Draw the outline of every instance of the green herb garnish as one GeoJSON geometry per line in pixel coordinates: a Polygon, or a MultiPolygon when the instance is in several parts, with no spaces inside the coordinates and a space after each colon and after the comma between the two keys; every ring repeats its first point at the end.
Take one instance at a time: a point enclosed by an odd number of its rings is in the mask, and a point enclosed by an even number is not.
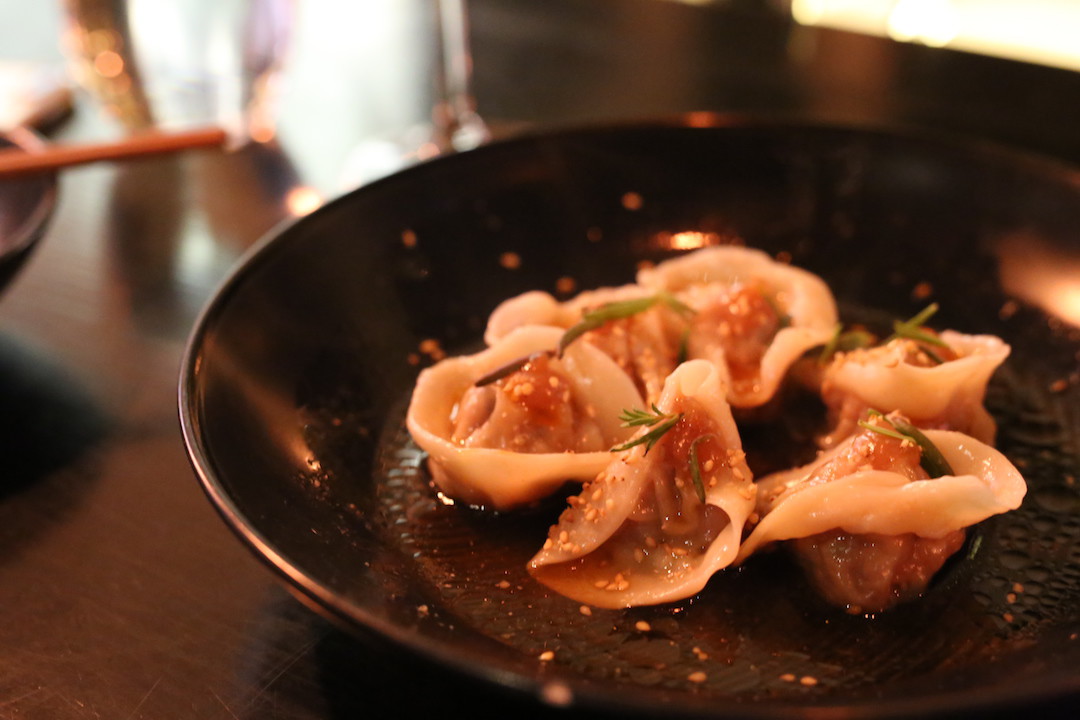
{"type": "Polygon", "coordinates": [[[704,483],[701,474],[700,467],[697,455],[697,445],[702,441],[710,437],[711,435],[701,435],[692,442],[689,451],[689,459],[692,481],[693,481],[697,496],[701,503],[705,503],[706,499],[706,493],[704,483]]]}
{"type": "MultiPolygon", "coordinates": [[[[932,303],[914,316],[906,320],[893,322],[893,333],[879,344],[884,345],[896,339],[908,339],[918,344],[921,351],[934,363],[941,364],[945,362],[941,355],[934,351],[934,347],[949,350],[948,344],[935,334],[924,329],[925,323],[940,309],[936,303],[932,303]]],[[[857,328],[847,331],[843,331],[843,325],[838,323],[832,335],[823,347],[818,359],[819,364],[826,365],[837,352],[846,352],[875,345],[875,336],[868,331],[857,328]]]]}
{"type": "Polygon", "coordinates": [[[676,365],[681,364],[687,360],[689,355],[689,339],[691,328],[688,324],[681,334],[677,352],[676,365]]]}
{"type": "Polygon", "coordinates": [[[651,425],[668,416],[663,413],[654,402],[651,406],[651,413],[649,410],[631,409],[625,409],[620,413],[619,418],[622,422],[622,427],[632,427],[644,425],[651,425]]]}
{"type": "Polygon", "coordinates": [[[885,426],[868,421],[862,420],[857,422],[860,427],[891,438],[902,441],[914,441],[910,437],[894,429],[891,425],[885,426]]]}
{"type": "Polygon", "coordinates": [[[779,305],[775,297],[762,292],[762,297],[766,303],[777,317],[778,329],[782,329],[790,327],[793,322],[791,316],[784,312],[779,305]]]}
{"type": "Polygon", "coordinates": [[[819,364],[826,365],[837,352],[848,352],[852,350],[869,347],[874,344],[875,336],[868,331],[859,328],[844,331],[842,323],[837,323],[833,334],[823,347],[818,359],[819,364]]]}
{"type": "Polygon", "coordinates": [[[653,403],[652,412],[637,409],[625,410],[620,414],[620,418],[623,422],[623,427],[637,427],[644,426],[651,427],[651,430],[627,442],[612,448],[611,452],[619,452],[642,444],[646,446],[645,453],[647,454],[659,439],[682,419],[683,414],[666,414],[661,411],[653,403]]]}
{"type": "MultiPolygon", "coordinates": [[[[939,309],[938,303],[932,303],[907,321],[894,321],[893,326],[894,333],[885,342],[886,344],[892,340],[900,338],[912,340],[922,345],[929,345],[948,349],[948,345],[936,335],[923,329],[926,323],[939,309]]],[[[931,359],[939,363],[943,362],[941,358],[931,351],[924,347],[923,349],[931,359]]]]}
{"type": "Polygon", "coordinates": [[[897,417],[889,417],[878,411],[871,409],[867,413],[886,423],[887,426],[862,420],[857,423],[861,427],[900,440],[909,440],[915,443],[920,449],[920,464],[932,479],[954,474],[953,469],[937,447],[915,426],[897,417]]]}
{"type": "Polygon", "coordinates": [[[503,365],[498,367],[475,381],[474,386],[481,387],[493,383],[510,375],[522,369],[528,364],[545,355],[551,355],[552,351],[541,351],[518,358],[503,365]]]}
{"type": "Polygon", "coordinates": [[[981,545],[984,537],[980,534],[976,535],[971,545],[968,555],[969,560],[973,559],[976,555],[981,547],[981,545]]]}
{"type": "Polygon", "coordinates": [[[917,443],[922,451],[920,463],[932,478],[955,474],[953,469],[937,447],[917,428],[909,423],[898,418],[890,419],[894,427],[917,443]]]}
{"type": "Polygon", "coordinates": [[[658,304],[664,304],[684,316],[694,314],[694,310],[667,292],[661,292],[654,295],[627,300],[604,303],[595,309],[586,311],[582,314],[582,320],[565,331],[559,342],[557,352],[560,357],[568,345],[585,333],[598,328],[611,321],[628,318],[645,311],[658,304]]]}

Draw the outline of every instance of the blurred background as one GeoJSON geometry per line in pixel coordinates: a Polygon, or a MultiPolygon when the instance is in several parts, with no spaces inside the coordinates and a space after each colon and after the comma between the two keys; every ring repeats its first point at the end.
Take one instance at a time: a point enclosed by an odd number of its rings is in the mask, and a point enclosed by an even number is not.
{"type": "Polygon", "coordinates": [[[791,0],[783,4],[799,23],[886,37],[899,41],[907,41],[1080,71],[1080,45],[1077,41],[1077,31],[1080,27],[1080,3],[1075,0],[791,0]]]}
{"type": "MultiPolygon", "coordinates": [[[[409,61],[384,33],[364,34],[364,28],[385,27],[389,21],[402,24],[413,3],[370,3],[336,0],[268,0],[262,4],[291,8],[293,13],[276,105],[275,139],[298,163],[301,178],[321,194],[335,194],[366,179],[349,168],[350,158],[341,158],[340,148],[403,120],[392,113],[388,97],[405,106],[396,88],[408,87],[409,61]],[[319,107],[319,132],[312,132],[312,107],[319,107]]],[[[951,49],[1070,70],[1080,70],[1080,46],[1075,37],[1080,25],[1080,0],[654,0],[660,2],[722,6],[725,10],[780,18],[794,26],[825,28],[852,34],[823,76],[866,89],[880,86],[887,61],[866,54],[857,39],[861,36],[883,37],[899,42],[951,49]]],[[[23,13],[23,0],[0,0],[0,21],[9,27],[0,34],[0,62],[33,62],[71,69],[64,50],[72,45],[62,2],[44,3],[32,13],[23,13]],[[55,44],[42,44],[41,37],[56,38],[55,44]]],[[[656,26],[651,46],[634,49],[642,53],[641,85],[626,95],[625,105],[597,110],[596,118],[649,112],[651,95],[668,82],[678,87],[678,62],[693,62],[694,27],[656,26]]],[[[594,23],[597,13],[607,14],[611,22],[626,25],[648,21],[641,4],[611,0],[577,0],[583,20],[594,23]]],[[[533,66],[493,68],[479,63],[478,72],[488,74],[500,97],[515,97],[506,86],[534,82],[558,83],[533,66]]],[[[476,97],[482,115],[493,121],[495,133],[512,129],[515,115],[542,118],[545,109],[527,106],[527,98],[514,108],[485,106],[485,96],[476,97]]],[[[78,137],[107,137],[123,130],[109,117],[82,114],[77,123],[95,123],[97,127],[80,126],[78,137]]],[[[536,21],[526,13],[502,9],[499,3],[478,2],[469,10],[487,16],[518,12],[522,23],[536,21]]],[[[584,67],[588,65],[587,38],[575,37],[575,28],[567,27],[567,52],[579,53],[584,67]]],[[[813,54],[796,33],[788,33],[789,53],[813,54]]],[[[745,98],[710,98],[716,107],[694,107],[688,90],[687,109],[714,109],[745,98]]],[[[762,86],[760,94],[775,90],[762,86]]]]}
{"type": "MultiPolygon", "coordinates": [[[[759,3],[743,1],[744,5],[769,5],[775,13],[788,13],[799,24],[861,33],[906,42],[914,42],[1075,70],[1080,69],[1080,44],[1075,40],[1080,24],[1080,3],[1075,0],[763,0],[759,3]]],[[[740,4],[739,0],[670,0],[692,4],[740,4]]]]}

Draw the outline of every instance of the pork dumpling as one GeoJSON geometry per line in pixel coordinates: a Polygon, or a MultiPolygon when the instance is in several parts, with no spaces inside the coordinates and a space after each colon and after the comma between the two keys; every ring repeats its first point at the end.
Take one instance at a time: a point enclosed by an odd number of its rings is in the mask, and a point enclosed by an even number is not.
{"type": "Polygon", "coordinates": [[[713,360],[725,373],[731,404],[739,409],[762,406],[773,398],[789,370],[807,350],[825,343],[833,334],[837,321],[835,300],[824,281],[812,273],[774,260],[763,251],[734,246],[717,246],[699,250],[638,271],[637,282],[649,292],[670,292],[694,311],[686,339],[687,357],[713,360]]]}
{"type": "Polygon", "coordinates": [[[563,332],[558,328],[531,326],[516,329],[492,347],[473,355],[445,359],[420,373],[407,413],[407,426],[415,442],[428,454],[428,466],[439,489],[450,498],[503,511],[541,499],[571,480],[582,481],[593,479],[611,460],[610,448],[627,439],[633,430],[623,427],[617,416],[623,408],[640,406],[644,402],[632,383],[606,355],[585,343],[568,349],[559,357],[553,352],[563,332]]]}
{"type": "Polygon", "coordinates": [[[663,603],[689,597],[702,589],[712,574],[728,565],[736,557],[745,521],[755,506],[755,489],[728,402],[720,371],[711,363],[700,359],[681,364],[668,379],[653,412],[638,412],[637,417],[651,422],[642,424],[632,446],[621,450],[597,478],[585,485],[579,495],[572,497],[541,550],[530,561],[528,569],[537,580],[569,598],[598,607],[617,608],[663,603]]]}
{"type": "Polygon", "coordinates": [[[633,381],[648,403],[655,402],[663,387],[664,380],[678,365],[681,340],[686,324],[684,313],[690,313],[689,308],[683,308],[672,298],[655,296],[634,284],[586,291],[565,302],[559,302],[551,295],[538,291],[526,292],[499,305],[490,317],[485,336],[486,341],[494,342],[515,327],[529,323],[557,326],[574,334],[573,344],[586,343],[597,347],[610,357],[633,381]],[[576,330],[588,327],[579,334],[576,330]]]}
{"type": "Polygon", "coordinates": [[[916,430],[899,415],[881,416],[804,467],[767,476],[758,485],[758,512],[761,518],[740,549],[737,564],[768,545],[784,541],[820,593],[832,603],[858,612],[877,612],[920,595],[946,560],[962,546],[967,528],[991,516],[1018,508],[1026,492],[1026,482],[1014,466],[997,450],[957,431],[916,430]],[[902,430],[899,437],[891,434],[897,427],[902,430]]]}
{"type": "Polygon", "coordinates": [[[998,337],[987,335],[972,335],[946,330],[933,336],[940,339],[941,346],[929,347],[909,338],[895,338],[881,345],[836,354],[822,372],[821,395],[832,416],[832,429],[822,440],[823,446],[829,446],[850,434],[868,407],[887,412],[897,411],[919,427],[957,430],[986,443],[993,443],[997,426],[983,404],[987,387],[993,374],[1009,355],[1010,347],[998,337]]]}

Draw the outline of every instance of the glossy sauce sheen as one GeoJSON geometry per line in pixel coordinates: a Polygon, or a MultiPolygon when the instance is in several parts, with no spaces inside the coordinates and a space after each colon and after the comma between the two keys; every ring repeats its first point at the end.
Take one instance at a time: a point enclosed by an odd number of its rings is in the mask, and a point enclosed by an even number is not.
{"type": "MultiPolygon", "coordinates": [[[[1038,573],[1027,551],[1033,529],[1056,521],[1059,541],[1080,543],[1080,521],[1042,512],[1039,501],[975,528],[962,553],[944,567],[922,598],[876,617],[851,614],[822,602],[796,564],[775,552],[736,572],[719,572],[696,598],[664,606],[583,613],[581,605],[548,590],[528,576],[525,565],[565,504],[559,496],[528,511],[501,515],[438,503],[418,450],[402,426],[381,449],[385,464],[376,476],[383,531],[392,545],[416,557],[420,573],[435,589],[444,608],[529,657],[553,648],[569,669],[586,677],[631,685],[644,683],[685,690],[689,673],[704,671],[708,679],[693,690],[727,700],[752,701],[802,696],[809,690],[788,677],[815,677],[814,694],[842,693],[847,697],[872,696],[875,684],[902,678],[910,664],[981,663],[1001,652],[1000,642],[968,644],[966,637],[1005,637],[1002,615],[1016,610],[1012,620],[1033,629],[1053,620],[1062,597],[1038,573]],[[935,626],[936,641],[927,644],[910,628],[935,626]],[[1025,587],[1014,605],[1006,602],[1007,589],[1025,587]],[[636,625],[644,619],[651,631],[643,634],[636,625]]],[[[992,384],[990,400],[1001,425],[999,442],[1014,456],[1027,457],[1041,446],[1040,437],[1053,436],[1054,395],[1032,395],[1038,380],[1007,375],[992,384]],[[1030,402],[1040,402],[1041,413],[1031,413],[1030,402]]],[[[780,455],[799,458],[825,411],[808,397],[797,405],[802,418],[793,418],[795,433],[758,432],[752,426],[744,436],[748,457],[767,467],[780,455]]],[[[686,452],[694,434],[690,429],[675,442],[686,452]]],[[[904,546],[894,554],[903,562],[904,546]]]]}

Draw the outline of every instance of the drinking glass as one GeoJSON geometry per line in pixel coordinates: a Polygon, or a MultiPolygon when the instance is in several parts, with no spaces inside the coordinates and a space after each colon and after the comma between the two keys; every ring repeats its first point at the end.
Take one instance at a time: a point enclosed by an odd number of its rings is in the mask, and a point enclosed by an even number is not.
{"type": "Polygon", "coordinates": [[[472,147],[487,140],[487,129],[476,113],[470,85],[471,71],[466,0],[189,0],[64,0],[66,27],[64,42],[75,79],[128,129],[172,129],[211,125],[224,128],[234,139],[268,141],[292,121],[298,132],[289,138],[302,158],[330,156],[343,167],[341,185],[354,185],[434,155],[472,147]]]}
{"type": "Polygon", "coordinates": [[[339,152],[339,187],[348,188],[432,156],[471,148],[487,140],[488,129],[476,112],[471,89],[471,65],[467,8],[465,0],[358,0],[333,4],[329,13],[330,0],[312,0],[301,8],[289,71],[282,127],[292,146],[308,148],[303,155],[317,155],[331,145],[352,148],[342,156],[339,152]],[[289,135],[290,121],[303,115],[301,136],[289,135]]]}

